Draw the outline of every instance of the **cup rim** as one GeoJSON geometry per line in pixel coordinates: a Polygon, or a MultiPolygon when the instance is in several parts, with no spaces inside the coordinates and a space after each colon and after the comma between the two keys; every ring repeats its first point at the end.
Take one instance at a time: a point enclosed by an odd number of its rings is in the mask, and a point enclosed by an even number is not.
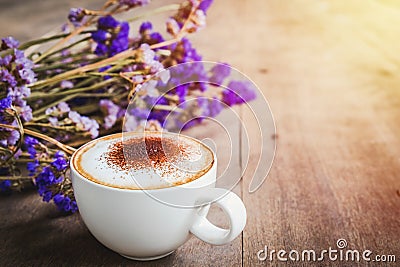
{"type": "Polygon", "coordinates": [[[193,137],[188,136],[180,133],[169,132],[163,131],[145,131],[137,132],[131,131],[133,132],[124,132],[111,134],[100,137],[92,140],[79,147],[71,156],[69,165],[72,173],[73,172],[82,180],[89,183],[102,188],[106,188],[111,190],[131,192],[151,191],[158,192],[177,189],[181,188],[188,188],[192,185],[197,181],[197,182],[201,179],[213,169],[216,165],[217,158],[214,152],[210,147],[199,140],[193,137]],[[119,136],[123,138],[124,133],[135,135],[146,134],[144,133],[153,134],[168,134],[178,136],[182,136],[200,144],[206,148],[210,152],[212,156],[212,161],[209,168],[202,174],[197,178],[189,182],[178,185],[169,186],[165,187],[153,188],[145,189],[147,188],[126,188],[107,185],[95,182],[90,179],[85,177],[81,172],[79,172],[75,166],[75,159],[80,151],[93,143],[97,142],[104,139],[115,139],[119,136]]]}

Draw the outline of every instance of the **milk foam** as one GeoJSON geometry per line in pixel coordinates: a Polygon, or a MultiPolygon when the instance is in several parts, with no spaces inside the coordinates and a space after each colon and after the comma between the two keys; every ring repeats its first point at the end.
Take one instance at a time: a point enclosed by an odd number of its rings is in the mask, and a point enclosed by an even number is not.
{"type": "MultiPolygon", "coordinates": [[[[86,178],[95,182],[106,185],[119,188],[140,189],[152,189],[168,187],[186,183],[198,178],[210,169],[213,163],[213,154],[210,149],[196,140],[186,136],[168,133],[148,132],[139,134],[129,133],[119,134],[105,137],[90,143],[79,149],[73,160],[75,168],[86,178]],[[155,162],[147,157],[148,153],[143,143],[136,148],[146,153],[146,164],[138,166],[134,164],[121,167],[120,165],[110,161],[110,153],[112,153],[116,143],[123,141],[122,144],[137,140],[144,141],[143,136],[147,138],[160,138],[169,142],[170,146],[176,146],[178,152],[171,156],[167,150],[163,153],[167,157],[167,162],[155,162]]],[[[135,162],[135,155],[129,154],[130,150],[123,146],[123,156],[127,162],[135,162]]]]}

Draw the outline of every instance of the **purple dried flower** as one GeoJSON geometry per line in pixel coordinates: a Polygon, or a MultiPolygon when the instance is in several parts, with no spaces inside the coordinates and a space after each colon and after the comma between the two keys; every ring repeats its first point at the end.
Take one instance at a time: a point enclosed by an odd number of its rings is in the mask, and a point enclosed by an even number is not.
{"type": "Polygon", "coordinates": [[[70,206],[70,210],[72,213],[76,213],[74,212],[78,211],[78,207],[76,202],[74,199],[73,201],[71,201],[70,206]]]}
{"type": "Polygon", "coordinates": [[[68,17],[69,21],[76,27],[77,27],[81,26],[84,18],[86,14],[85,10],[82,8],[71,8],[68,17]]]}
{"type": "Polygon", "coordinates": [[[109,115],[105,117],[104,116],[104,121],[103,126],[105,129],[109,129],[113,127],[115,124],[117,120],[117,116],[115,115],[109,115]]]}
{"type": "Polygon", "coordinates": [[[48,121],[49,121],[51,125],[55,126],[59,125],[58,120],[59,117],[63,117],[65,113],[67,113],[71,110],[68,104],[64,102],[60,102],[57,106],[51,107],[47,109],[46,108],[45,114],[47,115],[51,115],[51,117],[48,117],[48,121]]]}
{"type": "Polygon", "coordinates": [[[75,111],[69,111],[68,116],[70,120],[71,118],[71,121],[77,124],[77,123],[81,123],[80,122],[81,117],[79,113],[75,111]]]}
{"type": "Polygon", "coordinates": [[[146,99],[145,99],[148,104],[152,110],[151,111],[149,115],[148,120],[155,120],[163,124],[166,118],[170,112],[165,110],[156,110],[152,108],[156,105],[168,105],[168,101],[164,96],[156,97],[151,97],[147,96],[146,99]]]}
{"type": "Polygon", "coordinates": [[[100,29],[94,32],[93,32],[91,36],[94,41],[98,43],[100,42],[104,42],[110,38],[111,36],[108,31],[102,30],[100,29]]]}
{"type": "Polygon", "coordinates": [[[71,32],[70,25],[68,23],[64,23],[61,27],[61,31],[64,33],[69,33],[71,32]]]}
{"type": "Polygon", "coordinates": [[[24,52],[19,50],[14,50],[15,54],[15,59],[16,69],[18,70],[27,69],[31,70],[34,66],[34,64],[32,61],[25,57],[24,52]]]}
{"type": "Polygon", "coordinates": [[[62,206],[63,210],[68,211],[72,210],[71,209],[71,205],[70,207],[71,201],[71,199],[67,196],[65,196],[63,201],[62,206]]]}
{"type": "Polygon", "coordinates": [[[194,21],[187,27],[189,28],[188,31],[191,32],[195,32],[203,28],[206,24],[206,16],[204,12],[202,10],[198,9],[199,10],[196,10],[192,19],[194,21]]]}
{"type": "Polygon", "coordinates": [[[64,199],[64,195],[63,195],[59,193],[55,195],[53,199],[54,202],[57,206],[62,203],[63,199],[64,199]]]}
{"type": "Polygon", "coordinates": [[[44,191],[43,195],[42,193],[43,199],[43,201],[48,202],[52,199],[53,193],[50,191],[44,191]]]}
{"type": "Polygon", "coordinates": [[[4,110],[11,107],[12,101],[11,97],[7,97],[0,100],[0,111],[3,112],[4,112],[4,110]]]}
{"type": "Polygon", "coordinates": [[[185,97],[188,92],[189,86],[189,84],[182,84],[184,85],[180,85],[175,88],[175,94],[178,95],[180,101],[179,102],[181,103],[185,101],[185,97]]]}
{"type": "Polygon", "coordinates": [[[20,78],[25,81],[26,85],[27,84],[31,83],[35,81],[35,74],[31,69],[27,69],[25,68],[18,71],[18,73],[20,78]]]}
{"type": "Polygon", "coordinates": [[[61,80],[60,87],[64,89],[68,89],[73,88],[74,85],[73,82],[72,82],[68,80],[63,80],[62,82],[61,80]]]}
{"type": "Polygon", "coordinates": [[[105,114],[107,115],[111,114],[115,115],[119,113],[120,107],[115,104],[110,100],[108,99],[101,99],[99,103],[101,111],[105,114]]]}
{"type": "Polygon", "coordinates": [[[211,98],[201,97],[197,99],[197,104],[201,111],[201,116],[204,117],[215,117],[223,110],[223,106],[220,100],[215,97],[211,98]]]}
{"type": "Polygon", "coordinates": [[[14,130],[5,129],[0,131],[2,138],[0,141],[0,145],[4,147],[12,146],[16,144],[16,143],[19,139],[20,136],[18,131],[14,130]]]}
{"type": "Polygon", "coordinates": [[[209,115],[209,101],[207,97],[199,97],[195,100],[197,100],[197,107],[203,112],[201,113],[204,117],[208,117],[209,115]]]}
{"type": "Polygon", "coordinates": [[[150,71],[154,74],[159,72],[164,71],[164,67],[162,64],[162,63],[155,59],[155,53],[150,47],[147,43],[143,43],[142,45],[141,43],[140,49],[142,57],[143,63],[150,67],[150,71]]]}
{"type": "Polygon", "coordinates": [[[100,106],[101,111],[106,115],[104,119],[104,123],[103,125],[105,129],[110,129],[116,122],[119,117],[118,116],[120,112],[121,108],[110,100],[106,99],[102,99],[99,104],[100,106]]]}
{"type": "Polygon", "coordinates": [[[0,56],[0,66],[7,67],[11,67],[9,66],[13,59],[13,56],[11,55],[7,55],[2,58],[0,56]]]}
{"type": "Polygon", "coordinates": [[[29,175],[31,176],[35,175],[36,171],[39,166],[39,162],[36,158],[33,162],[28,162],[27,165],[27,170],[29,171],[29,175]]]}
{"type": "Polygon", "coordinates": [[[122,37],[121,38],[117,38],[112,41],[108,51],[109,55],[112,56],[117,54],[129,48],[128,38],[122,37]]]}
{"type": "Polygon", "coordinates": [[[30,158],[35,158],[37,154],[37,146],[39,145],[39,141],[38,140],[34,138],[29,136],[25,136],[25,143],[24,141],[26,148],[27,152],[30,154],[30,158]]]}
{"type": "Polygon", "coordinates": [[[30,146],[34,146],[39,144],[39,141],[38,140],[34,138],[29,136],[25,136],[25,144],[30,146]]]}
{"type": "Polygon", "coordinates": [[[65,113],[70,111],[70,109],[69,105],[65,102],[60,102],[57,106],[57,107],[61,113],[65,113]]]}
{"type": "Polygon", "coordinates": [[[10,133],[8,137],[7,138],[7,144],[10,145],[15,145],[19,139],[20,137],[20,135],[18,131],[14,130],[9,132],[10,133]]]}
{"type": "MultiPolygon", "coordinates": [[[[9,114],[7,110],[7,109],[11,108],[11,104],[12,104],[10,96],[0,100],[0,123],[9,124],[7,125],[17,126],[17,123],[13,115],[9,114]]],[[[20,137],[19,131],[3,128],[2,128],[0,132],[2,138],[0,141],[0,145],[4,147],[12,146],[16,144],[20,137]]]]}
{"type": "Polygon", "coordinates": [[[150,110],[146,108],[139,108],[138,107],[131,109],[129,112],[129,114],[141,120],[145,119],[146,120],[148,119],[150,112],[150,110]]]}
{"type": "Polygon", "coordinates": [[[57,183],[57,178],[54,173],[50,166],[45,166],[39,174],[35,179],[35,181],[42,193],[43,192],[44,193],[45,192],[44,187],[45,187],[52,184],[57,183]]]}
{"type": "Polygon", "coordinates": [[[45,111],[45,114],[47,115],[54,114],[52,113],[56,112],[57,108],[54,106],[49,108],[48,107],[45,111]]]}
{"type": "Polygon", "coordinates": [[[96,121],[94,125],[93,123],[89,131],[89,134],[90,132],[92,138],[94,139],[94,138],[98,137],[99,133],[99,126],[97,122],[96,121]]]}
{"type": "Polygon", "coordinates": [[[221,85],[225,79],[229,76],[231,72],[231,66],[225,63],[221,63],[223,64],[218,64],[214,66],[211,70],[211,76],[209,79],[210,82],[215,84],[217,85],[221,85]]]}
{"type": "Polygon", "coordinates": [[[90,118],[85,116],[81,116],[80,122],[83,130],[87,131],[91,131],[92,128],[96,126],[97,126],[97,130],[98,129],[98,125],[96,121],[91,119],[90,118]]]}
{"type": "Polygon", "coordinates": [[[98,21],[98,28],[100,29],[104,29],[105,31],[116,28],[118,25],[119,27],[119,22],[112,17],[113,16],[107,15],[109,16],[101,17],[98,21]]]}
{"type": "MultiPolygon", "coordinates": [[[[192,45],[190,41],[186,38],[183,38],[179,44],[175,46],[171,46],[171,49],[175,51],[172,52],[177,56],[177,59],[178,63],[183,63],[187,62],[200,61],[202,60],[202,57],[192,45]]],[[[198,66],[196,65],[195,65],[193,66],[198,66]]]]}
{"type": "Polygon", "coordinates": [[[157,80],[150,80],[142,84],[138,84],[136,88],[136,91],[142,93],[140,94],[146,95],[150,97],[158,97],[160,94],[158,90],[156,88],[157,82],[158,84],[157,80]]]}
{"type": "Polygon", "coordinates": [[[0,81],[2,81],[6,83],[8,83],[9,86],[13,87],[17,85],[17,81],[15,77],[6,69],[1,69],[0,72],[0,81]]]}
{"type": "Polygon", "coordinates": [[[32,110],[30,106],[25,104],[21,107],[20,108],[20,114],[25,121],[29,121],[32,120],[33,116],[32,114],[32,110]]]}
{"type": "Polygon", "coordinates": [[[226,104],[230,106],[234,105],[235,104],[240,104],[245,103],[252,100],[256,98],[256,94],[255,89],[251,83],[247,81],[231,81],[223,92],[222,97],[222,101],[226,104]]]}
{"type": "Polygon", "coordinates": [[[59,150],[60,151],[57,151],[54,155],[55,158],[65,157],[65,153],[64,152],[59,150]]]}
{"type": "Polygon", "coordinates": [[[153,28],[152,23],[148,21],[147,22],[143,22],[140,26],[139,31],[140,34],[144,34],[147,31],[151,31],[153,28]]]}
{"type": "MultiPolygon", "coordinates": [[[[105,66],[98,69],[100,70],[97,71],[101,72],[104,72],[111,68],[111,66],[107,65],[109,66],[105,66]]],[[[111,77],[112,76],[106,75],[102,77],[104,78],[102,79],[107,80],[111,78],[111,77]]]]}
{"type": "Polygon", "coordinates": [[[119,0],[120,5],[125,5],[129,7],[130,8],[136,7],[138,6],[142,6],[146,5],[150,3],[150,0],[119,0]]]}
{"type": "Polygon", "coordinates": [[[156,32],[152,32],[154,33],[151,33],[149,37],[150,37],[151,43],[152,44],[156,43],[160,43],[164,41],[165,40],[160,33],[156,32]]]}
{"type": "Polygon", "coordinates": [[[183,4],[180,8],[175,16],[173,17],[177,22],[180,27],[182,27],[189,17],[190,14],[193,14],[190,19],[186,25],[184,30],[189,33],[195,32],[202,28],[206,23],[206,18],[205,14],[211,3],[206,2],[201,4],[202,1],[196,0],[189,0],[190,4],[183,4]]]}
{"type": "Polygon", "coordinates": [[[129,48],[129,37],[128,39],[129,31],[129,24],[126,22],[119,22],[111,16],[106,16],[98,19],[98,30],[92,32],[92,39],[98,44],[95,50],[95,54],[100,55],[105,55],[112,56],[125,50],[129,48]]]}
{"type": "Polygon", "coordinates": [[[215,97],[214,97],[210,100],[209,107],[209,116],[214,117],[216,117],[222,111],[224,107],[221,101],[215,97]]]}
{"type": "MultiPolygon", "coordinates": [[[[59,184],[64,181],[63,173],[68,166],[67,160],[64,158],[63,153],[57,151],[54,156],[54,159],[51,164],[43,167],[35,178],[35,182],[38,188],[38,193],[43,197],[43,201],[48,202],[53,199],[58,195],[55,189],[60,190],[53,186],[59,184]]],[[[38,168],[40,168],[39,162],[36,159],[35,162],[30,165],[29,169],[30,173],[35,174],[38,168]]]]}
{"type": "Polygon", "coordinates": [[[57,171],[61,171],[60,172],[65,170],[68,166],[67,160],[63,157],[57,157],[51,164],[52,166],[56,168],[57,171]]]}
{"type": "Polygon", "coordinates": [[[203,0],[198,7],[198,9],[202,10],[206,15],[207,11],[213,2],[213,0],[203,0]]]}
{"type": "Polygon", "coordinates": [[[96,120],[90,118],[85,116],[81,116],[78,112],[74,111],[69,111],[68,116],[71,121],[76,124],[78,130],[85,131],[90,133],[92,138],[94,138],[98,136],[99,132],[99,125],[96,120]]]}
{"type": "Polygon", "coordinates": [[[53,200],[55,204],[60,211],[69,212],[75,213],[78,209],[77,205],[75,200],[71,200],[71,198],[60,193],[57,193],[53,198],[53,200]]]}
{"type": "Polygon", "coordinates": [[[2,50],[18,48],[19,44],[19,41],[10,36],[9,37],[3,38],[2,37],[1,50],[2,50]]]}
{"type": "Polygon", "coordinates": [[[8,96],[11,97],[15,106],[23,107],[26,105],[26,101],[23,99],[30,95],[30,91],[29,87],[27,87],[23,85],[24,86],[16,87],[9,87],[8,90],[8,96]]]}
{"type": "Polygon", "coordinates": [[[127,22],[121,22],[119,26],[119,31],[116,37],[116,39],[128,38],[129,34],[130,26],[129,28],[129,23],[127,22]]]}
{"type": "Polygon", "coordinates": [[[154,59],[155,53],[150,47],[148,44],[145,43],[140,46],[141,54],[142,52],[143,62],[146,64],[150,64],[152,63],[154,59]]]}
{"type": "Polygon", "coordinates": [[[108,52],[108,46],[102,43],[98,43],[94,52],[97,55],[106,55],[108,52]]]}
{"type": "Polygon", "coordinates": [[[125,115],[124,119],[123,128],[124,131],[135,131],[138,126],[138,122],[136,118],[132,115],[127,112],[125,115]]]}
{"type": "MultiPolygon", "coordinates": [[[[1,59],[0,64],[0,81],[7,90],[7,96],[10,97],[14,106],[24,120],[28,121],[32,119],[32,115],[31,108],[29,107],[24,99],[30,96],[31,93],[29,88],[27,85],[31,83],[36,81],[35,74],[32,70],[34,65],[32,61],[25,57],[24,52],[14,48],[12,51],[12,54],[6,56],[1,59]]],[[[18,44],[16,40],[9,38],[7,39],[3,39],[3,44],[8,43],[10,46],[18,44]]]]}
{"type": "Polygon", "coordinates": [[[11,181],[9,180],[4,180],[0,182],[0,192],[5,192],[9,190],[11,186],[11,181]]]}
{"type": "Polygon", "coordinates": [[[177,21],[175,19],[171,18],[168,18],[166,22],[167,32],[174,36],[176,36],[179,32],[181,28],[177,21]]]}

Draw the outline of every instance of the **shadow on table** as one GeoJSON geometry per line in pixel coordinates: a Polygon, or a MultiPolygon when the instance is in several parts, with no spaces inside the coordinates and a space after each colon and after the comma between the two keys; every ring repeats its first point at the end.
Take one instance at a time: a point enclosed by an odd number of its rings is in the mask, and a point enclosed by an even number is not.
{"type": "Polygon", "coordinates": [[[169,266],[176,262],[175,253],[165,258],[159,260],[147,262],[139,262],[126,259],[103,246],[92,236],[83,223],[78,213],[68,216],[63,215],[53,206],[42,202],[35,192],[26,192],[19,194],[15,194],[8,196],[0,195],[0,212],[1,216],[0,225],[0,238],[3,244],[0,248],[0,266],[102,266],[100,265],[113,266],[119,265],[128,266],[133,266],[137,265],[146,266],[169,266]]]}

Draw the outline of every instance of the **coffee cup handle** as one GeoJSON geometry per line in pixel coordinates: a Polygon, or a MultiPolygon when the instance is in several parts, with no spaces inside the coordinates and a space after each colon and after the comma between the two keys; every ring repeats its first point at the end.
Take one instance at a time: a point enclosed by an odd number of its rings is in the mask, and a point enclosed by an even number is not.
{"type": "Polygon", "coordinates": [[[230,229],[224,229],[216,226],[209,221],[206,217],[207,214],[202,213],[202,209],[206,209],[209,205],[201,208],[196,215],[197,216],[190,230],[190,232],[205,242],[215,245],[222,245],[232,241],[242,232],[245,226],[247,216],[245,207],[241,199],[234,193],[222,188],[211,188],[205,197],[201,199],[202,203],[207,202],[211,202],[211,204],[215,204],[221,208],[228,217],[230,224],[230,229]]]}

